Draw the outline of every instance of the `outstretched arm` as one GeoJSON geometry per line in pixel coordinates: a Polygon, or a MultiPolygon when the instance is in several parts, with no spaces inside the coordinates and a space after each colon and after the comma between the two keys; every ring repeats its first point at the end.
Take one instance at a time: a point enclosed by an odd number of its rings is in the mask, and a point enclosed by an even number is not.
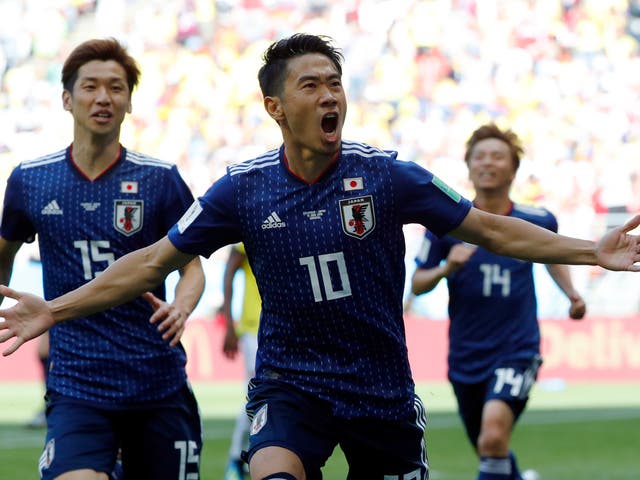
{"type": "Polygon", "coordinates": [[[507,216],[495,215],[472,208],[459,227],[449,234],[466,242],[479,245],[497,254],[539,263],[552,264],[572,264],[595,265],[614,271],[640,271],[640,237],[628,233],[640,225],[640,215],[636,215],[624,225],[610,230],[597,242],[562,236],[523,220],[507,216]]]}
{"type": "Polygon", "coordinates": [[[0,286],[0,294],[18,300],[12,308],[0,310],[0,317],[5,319],[0,325],[0,343],[15,337],[15,342],[2,353],[7,356],[19,348],[23,343],[39,335],[57,323],[102,311],[129,301],[152,289],[165,279],[168,273],[185,265],[194,259],[193,255],[183,253],[177,250],[166,236],[154,244],[121,257],[96,278],[80,287],[50,301],[46,301],[36,296],[17,292],[4,286],[0,286]]]}

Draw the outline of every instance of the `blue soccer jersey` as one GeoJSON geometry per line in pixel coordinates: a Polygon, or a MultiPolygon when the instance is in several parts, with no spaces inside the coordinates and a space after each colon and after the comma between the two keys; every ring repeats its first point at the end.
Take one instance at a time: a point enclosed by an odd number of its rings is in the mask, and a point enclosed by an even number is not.
{"type": "MultiPolygon", "coordinates": [[[[129,252],[146,246],[162,238],[193,201],[193,197],[175,166],[122,148],[118,161],[92,182],[74,165],[70,146],[63,151],[21,164],[14,169],[8,181],[0,233],[6,240],[30,242],[37,234],[42,262],[45,299],[52,299],[80,286],[96,276],[115,260],[129,252]]],[[[154,311],[145,299],[139,298],[128,303],[104,312],[56,325],[50,330],[50,349],[51,369],[48,378],[48,388],[66,396],[107,404],[124,404],[159,399],[180,389],[186,380],[185,366],[186,358],[182,346],[170,347],[149,319],[154,311]]],[[[160,299],[165,297],[163,285],[154,292],[160,299]]]]}
{"type": "MultiPolygon", "coordinates": [[[[537,304],[534,285],[532,263],[494,254],[479,246],[464,266],[447,278],[449,294],[449,378],[453,381],[468,383],[484,381],[492,375],[496,364],[508,359],[528,359],[539,353],[540,335],[537,318],[537,304]]],[[[439,238],[428,230],[416,262],[418,268],[428,269],[438,266],[448,255],[452,247],[461,241],[449,236],[439,238]]],[[[557,220],[548,210],[515,204],[508,216],[525,220],[557,233],[557,220]]]]}
{"type": "Polygon", "coordinates": [[[442,235],[461,224],[471,204],[451,190],[429,172],[411,162],[397,161],[395,152],[388,153],[360,143],[343,142],[341,154],[331,167],[314,183],[304,182],[288,170],[283,148],[269,152],[253,160],[235,165],[200,198],[169,233],[170,240],[180,251],[207,256],[225,244],[242,241],[259,287],[262,303],[256,371],[257,378],[280,379],[329,402],[336,416],[345,418],[370,417],[397,419],[414,415],[414,386],[409,366],[403,321],[402,299],[405,280],[403,223],[420,223],[442,235]]]}

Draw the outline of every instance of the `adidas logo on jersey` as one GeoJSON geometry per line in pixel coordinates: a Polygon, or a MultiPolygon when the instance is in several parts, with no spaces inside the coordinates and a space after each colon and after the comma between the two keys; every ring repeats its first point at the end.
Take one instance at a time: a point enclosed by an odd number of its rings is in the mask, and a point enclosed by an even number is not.
{"type": "Polygon", "coordinates": [[[286,223],[280,219],[277,213],[273,211],[262,224],[262,229],[281,228],[286,227],[286,223]]]}
{"type": "Polygon", "coordinates": [[[41,210],[41,214],[46,215],[62,215],[63,211],[60,207],[57,202],[55,199],[51,201],[41,210]]]}

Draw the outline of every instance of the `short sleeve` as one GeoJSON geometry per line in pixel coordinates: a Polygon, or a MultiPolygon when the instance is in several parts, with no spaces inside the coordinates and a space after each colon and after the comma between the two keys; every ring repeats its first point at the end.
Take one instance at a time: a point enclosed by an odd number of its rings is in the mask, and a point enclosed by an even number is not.
{"type": "Polygon", "coordinates": [[[399,217],[404,224],[411,223],[420,223],[439,237],[443,236],[460,225],[468,213],[472,205],[470,201],[464,198],[440,179],[427,170],[412,162],[395,160],[393,164],[392,173],[392,179],[398,200],[399,217]]]}
{"type": "Polygon", "coordinates": [[[23,193],[22,178],[20,167],[14,169],[7,182],[2,215],[2,219],[0,223],[0,234],[5,240],[12,241],[20,241],[30,243],[35,240],[36,230],[28,215],[26,203],[26,197],[23,193]]]}
{"type": "Polygon", "coordinates": [[[182,252],[207,257],[223,246],[241,241],[241,226],[236,212],[235,197],[232,184],[227,174],[214,183],[204,195],[196,200],[177,223],[171,228],[168,235],[170,240],[176,248],[182,252]]]}

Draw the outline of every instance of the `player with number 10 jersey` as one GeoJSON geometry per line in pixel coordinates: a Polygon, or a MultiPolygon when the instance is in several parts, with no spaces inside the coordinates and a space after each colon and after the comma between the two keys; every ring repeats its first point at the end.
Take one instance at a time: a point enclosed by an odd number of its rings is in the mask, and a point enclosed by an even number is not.
{"type": "Polygon", "coordinates": [[[227,175],[214,184],[169,233],[170,240],[180,251],[207,256],[225,244],[242,240],[260,290],[262,304],[256,372],[257,378],[280,379],[329,403],[338,418],[384,417],[389,420],[407,418],[414,410],[414,387],[406,351],[402,309],[402,299],[405,277],[403,223],[421,223],[442,234],[458,226],[472,205],[415,163],[397,160],[395,152],[388,153],[367,145],[344,141],[339,159],[315,183],[308,183],[289,172],[283,148],[269,152],[253,160],[229,166],[227,175]]]}

